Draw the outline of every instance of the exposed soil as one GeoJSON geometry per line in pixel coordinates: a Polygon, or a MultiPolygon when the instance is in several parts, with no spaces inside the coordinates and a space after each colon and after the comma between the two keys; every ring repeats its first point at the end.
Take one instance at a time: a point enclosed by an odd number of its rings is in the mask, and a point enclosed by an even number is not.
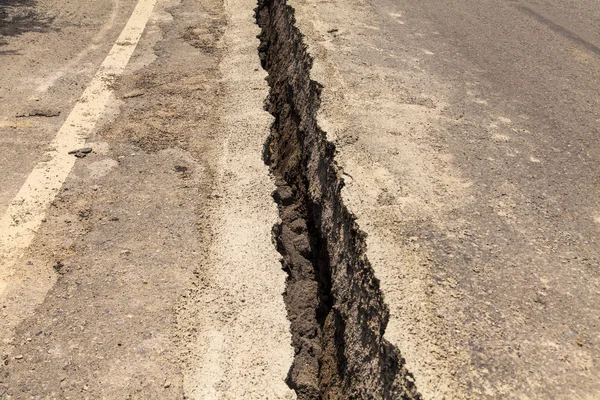
{"type": "Polygon", "coordinates": [[[354,217],[344,205],[341,196],[343,181],[334,159],[335,146],[327,141],[325,133],[317,126],[316,115],[320,102],[321,85],[310,79],[311,60],[302,41],[302,35],[294,25],[293,9],[283,1],[259,1],[257,20],[262,30],[259,52],[263,67],[269,74],[267,79],[271,89],[266,108],[275,118],[265,149],[265,159],[276,179],[277,189],[274,193],[282,222],[274,227],[274,235],[284,268],[288,273],[285,297],[296,355],[287,381],[301,399],[384,398],[416,399],[420,396],[398,350],[383,338],[389,315],[376,278],[365,254],[364,233],[360,231],[354,217]]]}

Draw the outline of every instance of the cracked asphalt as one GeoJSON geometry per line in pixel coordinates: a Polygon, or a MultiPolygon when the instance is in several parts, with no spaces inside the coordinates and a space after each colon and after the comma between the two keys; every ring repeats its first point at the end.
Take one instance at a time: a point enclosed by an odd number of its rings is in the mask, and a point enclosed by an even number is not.
{"type": "MultiPolygon", "coordinates": [[[[285,380],[295,356],[283,296],[286,276],[270,234],[279,214],[271,195],[276,186],[262,157],[273,118],[263,109],[269,90],[260,63],[253,0],[89,0],[5,0],[0,2],[0,209],[2,219],[0,281],[0,399],[60,398],[289,399],[297,397],[285,380]],[[54,141],[70,115],[81,115],[72,125],[80,130],[63,154],[54,141]],[[119,72],[100,76],[112,48],[132,53],[119,72]],[[144,25],[138,42],[134,35],[120,36],[131,20],[144,25]],[[90,97],[85,93],[96,77],[101,91],[90,97]],[[133,10],[142,3],[151,9],[146,18],[133,10]],[[77,106],[101,111],[94,120],[92,112],[76,113],[77,106]]],[[[323,86],[317,122],[336,147],[336,159],[344,181],[343,200],[366,235],[367,255],[391,314],[384,337],[398,348],[424,399],[592,399],[600,397],[600,30],[600,8],[595,0],[452,0],[445,2],[429,0],[288,0],[313,61],[311,78],[323,86]]]]}

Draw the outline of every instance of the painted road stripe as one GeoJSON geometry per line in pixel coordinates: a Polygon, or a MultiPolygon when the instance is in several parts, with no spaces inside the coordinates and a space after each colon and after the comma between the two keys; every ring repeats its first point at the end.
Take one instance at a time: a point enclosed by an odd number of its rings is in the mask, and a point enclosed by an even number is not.
{"type": "Polygon", "coordinates": [[[123,73],[140,39],[157,0],[139,0],[125,27],[96,74],[58,132],[48,150],[34,169],[0,220],[0,296],[4,292],[16,261],[30,245],[45,216],[46,210],[61,188],[75,163],[76,158],[67,152],[83,147],[87,138],[103,113],[112,92],[111,87],[117,77],[123,73]]]}

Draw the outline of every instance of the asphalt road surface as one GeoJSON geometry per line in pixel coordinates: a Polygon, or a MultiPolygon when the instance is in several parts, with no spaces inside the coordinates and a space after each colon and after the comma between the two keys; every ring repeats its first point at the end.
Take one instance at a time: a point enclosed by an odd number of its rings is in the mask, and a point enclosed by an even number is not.
{"type": "Polygon", "coordinates": [[[597,1],[434,0],[298,0],[278,1],[226,0],[0,0],[0,377],[0,399],[60,398],[259,399],[372,398],[439,399],[600,399],[600,5],[597,1]]]}

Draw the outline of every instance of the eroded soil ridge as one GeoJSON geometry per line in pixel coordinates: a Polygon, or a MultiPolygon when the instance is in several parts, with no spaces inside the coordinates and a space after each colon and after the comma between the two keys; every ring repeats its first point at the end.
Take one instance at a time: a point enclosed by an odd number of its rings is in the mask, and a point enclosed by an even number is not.
{"type": "Polygon", "coordinates": [[[320,102],[321,85],[310,79],[312,60],[307,52],[300,32],[295,25],[294,10],[283,0],[259,0],[256,17],[261,30],[259,53],[263,67],[267,72],[271,90],[265,107],[275,118],[265,147],[264,158],[276,180],[277,189],[274,193],[282,222],[273,228],[275,242],[282,257],[282,264],[288,275],[284,297],[291,326],[295,358],[288,375],[288,385],[296,391],[299,399],[332,399],[365,398],[390,399],[420,399],[412,376],[406,369],[398,350],[382,337],[390,316],[377,280],[365,254],[365,235],[359,229],[354,217],[343,204],[341,193],[343,181],[340,177],[341,171],[334,160],[335,148],[317,124],[316,117],[320,102]]]}

